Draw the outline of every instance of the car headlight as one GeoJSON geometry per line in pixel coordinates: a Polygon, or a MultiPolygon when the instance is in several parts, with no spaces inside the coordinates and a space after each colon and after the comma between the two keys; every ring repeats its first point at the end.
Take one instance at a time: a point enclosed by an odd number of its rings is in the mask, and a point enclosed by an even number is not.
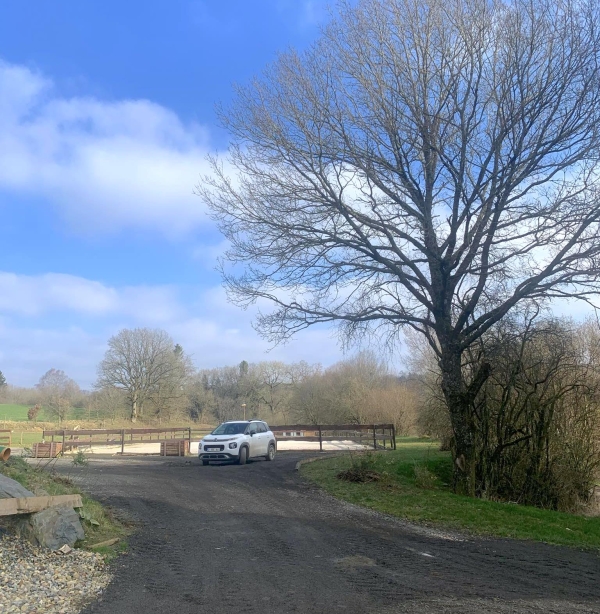
{"type": "Polygon", "coordinates": [[[236,446],[239,445],[235,442],[231,442],[233,443],[229,443],[229,447],[230,449],[234,449],[238,447],[236,446]]]}

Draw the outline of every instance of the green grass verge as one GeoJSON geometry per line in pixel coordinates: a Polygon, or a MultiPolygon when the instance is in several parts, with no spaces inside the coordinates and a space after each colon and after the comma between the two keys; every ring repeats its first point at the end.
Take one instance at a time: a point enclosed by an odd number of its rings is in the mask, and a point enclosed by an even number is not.
{"type": "Polygon", "coordinates": [[[385,476],[381,481],[368,483],[354,483],[341,480],[336,477],[339,472],[361,461],[360,456],[347,454],[306,464],[301,467],[301,474],[338,498],[404,519],[443,528],[453,529],[472,534],[540,541],[554,544],[600,549],[600,517],[586,517],[513,504],[487,501],[456,495],[451,492],[449,485],[452,469],[449,453],[439,452],[437,443],[415,438],[400,438],[396,450],[372,454],[372,468],[385,476]]]}
{"type": "Polygon", "coordinates": [[[0,463],[0,473],[17,481],[35,494],[47,493],[49,495],[80,494],[82,498],[83,506],[80,511],[82,516],[82,523],[85,533],[85,539],[77,543],[78,547],[100,552],[109,558],[113,557],[122,552],[127,548],[126,538],[130,532],[129,528],[119,521],[97,501],[91,498],[74,485],[68,477],[54,473],[51,468],[53,463],[41,459],[36,463],[27,463],[24,459],[12,456],[6,463],[0,463]],[[110,540],[118,537],[118,542],[112,546],[97,548],[91,548],[95,544],[110,540]]]}
{"type": "Polygon", "coordinates": [[[35,442],[42,442],[42,430],[34,432],[32,431],[28,432],[22,431],[13,431],[12,436],[12,447],[15,448],[19,447],[27,448],[31,448],[35,442]]]}

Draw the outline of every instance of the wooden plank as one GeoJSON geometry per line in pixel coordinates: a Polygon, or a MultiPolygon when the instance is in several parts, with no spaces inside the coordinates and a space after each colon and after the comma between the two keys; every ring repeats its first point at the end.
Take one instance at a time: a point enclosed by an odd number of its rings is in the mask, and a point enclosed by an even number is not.
{"type": "Polygon", "coordinates": [[[106,441],[101,440],[77,439],[70,440],[70,439],[65,440],[65,448],[68,449],[80,447],[108,446],[121,446],[121,438],[112,440],[106,441]]]}
{"type": "Polygon", "coordinates": [[[94,548],[105,547],[113,545],[117,543],[120,539],[121,538],[117,537],[111,539],[88,546],[90,548],[94,548]]]}
{"type": "Polygon", "coordinates": [[[60,495],[56,496],[26,497],[16,498],[0,499],[0,516],[23,514],[38,512],[51,507],[68,507],[77,508],[82,507],[81,495],[60,495]]]}
{"type": "Polygon", "coordinates": [[[62,452],[62,443],[58,442],[50,442],[44,443],[40,442],[33,443],[34,458],[53,458],[62,452]]]}
{"type": "MultiPolygon", "coordinates": [[[[305,425],[269,425],[270,431],[300,431],[304,430],[311,431],[318,431],[319,427],[320,427],[322,431],[370,431],[373,429],[373,425],[347,424],[337,425],[305,425]]],[[[378,428],[391,428],[390,424],[381,424],[375,426],[378,428]]]]}
{"type": "Polygon", "coordinates": [[[92,437],[96,435],[99,436],[105,436],[108,434],[117,435],[121,435],[121,429],[81,429],[79,430],[47,430],[43,432],[44,437],[53,436],[58,436],[62,437],[64,433],[65,438],[79,436],[85,436],[92,437]]]}
{"type": "Polygon", "coordinates": [[[189,427],[174,427],[172,428],[135,428],[127,429],[126,433],[130,433],[134,435],[137,434],[163,433],[187,432],[189,427]]]}
{"type": "Polygon", "coordinates": [[[320,438],[317,436],[294,436],[290,437],[276,437],[278,442],[283,441],[291,441],[321,442],[345,441],[352,441],[356,443],[361,443],[364,441],[372,443],[372,438],[365,439],[358,436],[354,437],[350,436],[323,436],[320,438]]]}

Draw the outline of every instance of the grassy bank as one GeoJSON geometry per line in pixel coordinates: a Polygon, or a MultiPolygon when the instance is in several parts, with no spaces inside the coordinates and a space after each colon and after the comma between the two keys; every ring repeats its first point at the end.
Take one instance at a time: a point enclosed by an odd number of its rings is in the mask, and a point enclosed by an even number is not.
{"type": "Polygon", "coordinates": [[[449,486],[452,468],[449,454],[439,451],[435,442],[413,438],[398,439],[398,451],[374,453],[369,459],[347,455],[322,460],[304,465],[301,469],[302,475],[316,483],[336,497],[401,518],[434,526],[459,530],[473,534],[533,540],[556,544],[599,549],[600,545],[600,517],[585,517],[513,504],[473,499],[453,494],[449,486]],[[341,480],[336,477],[339,472],[361,464],[382,475],[382,479],[376,482],[356,483],[341,480]]]}
{"type": "Polygon", "coordinates": [[[0,473],[17,481],[35,494],[61,495],[70,494],[78,494],[82,496],[83,507],[80,512],[85,533],[85,539],[77,544],[78,547],[99,552],[111,557],[122,551],[126,548],[126,538],[129,532],[128,528],[120,522],[98,502],[88,496],[75,486],[69,478],[52,472],[51,467],[47,460],[42,460],[38,463],[34,464],[27,463],[23,458],[11,457],[7,463],[0,463],[0,473]],[[116,538],[120,539],[117,543],[109,547],[91,548],[96,544],[111,540],[116,538]]]}

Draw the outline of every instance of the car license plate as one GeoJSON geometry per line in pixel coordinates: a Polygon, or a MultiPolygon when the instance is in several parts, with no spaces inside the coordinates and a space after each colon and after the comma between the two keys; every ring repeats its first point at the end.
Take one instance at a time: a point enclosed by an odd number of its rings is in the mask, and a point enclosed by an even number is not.
{"type": "Polygon", "coordinates": [[[206,447],[206,451],[213,452],[220,451],[220,448],[218,447],[206,447]]]}

